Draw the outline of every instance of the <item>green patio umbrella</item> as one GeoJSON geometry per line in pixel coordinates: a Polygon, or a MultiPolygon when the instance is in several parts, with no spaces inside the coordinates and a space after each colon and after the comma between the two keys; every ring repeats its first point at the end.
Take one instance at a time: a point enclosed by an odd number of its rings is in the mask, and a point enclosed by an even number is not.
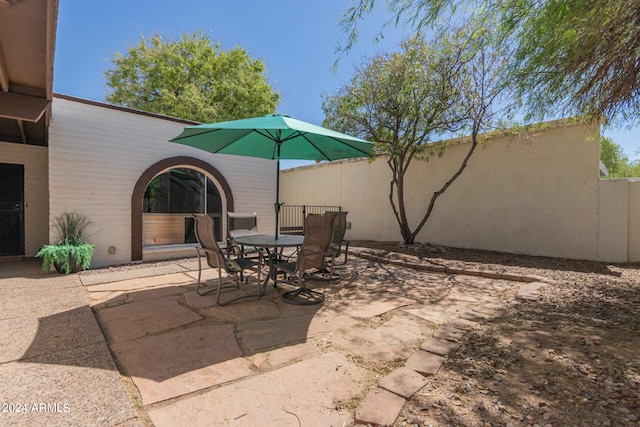
{"type": "Polygon", "coordinates": [[[213,153],[231,154],[277,160],[276,199],[275,207],[276,219],[275,237],[278,236],[279,213],[281,204],[279,198],[279,179],[280,159],[315,160],[333,160],[372,156],[373,144],[361,139],[292,118],[285,115],[275,114],[260,117],[186,127],[181,134],[169,141],[194,147],[213,153]]]}

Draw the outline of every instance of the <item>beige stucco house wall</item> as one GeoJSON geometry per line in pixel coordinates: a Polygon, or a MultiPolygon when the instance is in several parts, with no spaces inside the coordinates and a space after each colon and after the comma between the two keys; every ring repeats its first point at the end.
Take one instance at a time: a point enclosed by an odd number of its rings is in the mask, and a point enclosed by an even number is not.
{"type": "MultiPolygon", "coordinates": [[[[619,184],[599,181],[599,138],[596,128],[579,126],[566,121],[545,123],[536,134],[527,138],[496,136],[485,141],[475,152],[462,175],[438,201],[431,217],[415,241],[457,247],[567,258],[609,261],[639,260],[640,254],[639,219],[640,186],[625,181],[619,184]],[[627,235],[635,236],[628,243],[627,235]]],[[[391,173],[384,157],[374,161],[354,160],[315,165],[287,170],[282,173],[281,199],[288,204],[339,205],[348,212],[353,227],[347,231],[347,238],[394,241],[402,239],[388,199],[391,173]]],[[[440,188],[452,175],[469,149],[469,140],[451,141],[442,158],[433,158],[426,162],[414,161],[407,175],[405,193],[410,223],[413,229],[425,211],[432,193],[440,188]]]]}
{"type": "MultiPolygon", "coordinates": [[[[50,126],[48,156],[49,220],[65,211],[77,211],[87,214],[94,223],[88,231],[89,242],[95,244],[96,250],[92,263],[93,267],[129,262],[132,258],[132,194],[136,184],[146,170],[163,160],[178,157],[195,158],[214,168],[223,176],[231,190],[235,211],[257,212],[259,229],[272,230],[275,222],[273,208],[276,166],[274,161],[236,156],[213,154],[182,145],[168,142],[170,138],[177,136],[185,126],[183,122],[99,103],[57,95],[53,101],[52,121],[50,126]],[[109,253],[109,247],[115,248],[115,253],[109,253]]],[[[228,201],[223,200],[223,213],[228,209],[228,201]]],[[[191,249],[184,254],[193,256],[195,252],[191,249]]],[[[47,168],[45,150],[43,169],[47,168]]],[[[146,254],[144,260],[154,256],[146,254]]],[[[166,257],[167,252],[157,257],[166,257]]]]}

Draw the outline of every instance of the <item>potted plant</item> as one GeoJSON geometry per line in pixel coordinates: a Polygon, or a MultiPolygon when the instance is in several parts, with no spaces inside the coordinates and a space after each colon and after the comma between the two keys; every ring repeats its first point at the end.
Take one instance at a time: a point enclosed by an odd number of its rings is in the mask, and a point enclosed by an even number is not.
{"type": "Polygon", "coordinates": [[[59,216],[54,218],[53,225],[58,237],[58,239],[55,244],[45,245],[39,251],[36,256],[42,258],[43,265],[42,267],[44,271],[49,271],[52,265],[54,266],[59,273],[68,274],[72,272],[77,272],[86,269],[90,266],[92,256],[94,252],[94,245],[86,243],[84,235],[86,228],[92,223],[86,215],[76,212],[65,212],[59,216]]]}

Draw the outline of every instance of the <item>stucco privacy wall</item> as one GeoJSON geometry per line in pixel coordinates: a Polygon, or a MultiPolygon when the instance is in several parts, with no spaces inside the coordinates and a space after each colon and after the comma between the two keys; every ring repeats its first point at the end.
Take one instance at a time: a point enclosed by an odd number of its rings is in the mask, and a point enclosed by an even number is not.
{"type": "MultiPolygon", "coordinates": [[[[599,138],[593,129],[559,122],[546,123],[537,135],[524,139],[500,136],[487,140],[475,152],[462,176],[439,198],[432,216],[415,241],[450,246],[579,259],[598,259],[598,190],[599,138]]],[[[391,172],[384,157],[373,161],[355,160],[316,165],[284,171],[281,180],[281,199],[288,204],[336,204],[348,211],[352,227],[347,238],[398,241],[402,239],[388,199],[391,172]]],[[[405,195],[410,225],[414,228],[425,211],[431,194],[442,186],[459,166],[471,143],[463,139],[448,146],[443,157],[413,162],[405,179],[405,195]]]]}
{"type": "Polygon", "coordinates": [[[231,188],[236,211],[258,212],[259,229],[269,230],[274,228],[275,172],[275,161],[236,156],[210,154],[203,151],[167,141],[180,133],[185,125],[175,121],[137,113],[130,110],[56,96],[53,101],[53,111],[49,137],[49,154],[50,220],[64,211],[78,211],[87,214],[94,224],[88,231],[90,243],[95,244],[96,250],[92,263],[94,267],[131,261],[131,198],[135,184],[144,171],[157,162],[174,156],[189,156],[205,161],[221,172],[231,188]],[[116,246],[116,254],[107,253],[110,246],[116,246]]]}
{"type": "Polygon", "coordinates": [[[47,148],[38,146],[4,142],[0,142],[0,163],[19,164],[24,166],[24,217],[25,239],[25,256],[33,258],[42,245],[47,243],[49,234],[48,219],[48,171],[47,148]]]}
{"type": "Polygon", "coordinates": [[[599,215],[599,260],[613,262],[640,262],[640,179],[611,179],[609,180],[601,180],[600,184],[599,215]]]}

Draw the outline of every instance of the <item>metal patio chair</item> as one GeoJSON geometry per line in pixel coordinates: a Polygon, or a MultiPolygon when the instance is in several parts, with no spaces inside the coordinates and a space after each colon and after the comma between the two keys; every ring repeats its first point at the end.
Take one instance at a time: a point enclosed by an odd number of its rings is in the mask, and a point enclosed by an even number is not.
{"type": "MultiPolygon", "coordinates": [[[[224,306],[240,299],[254,296],[258,297],[262,296],[261,281],[262,254],[258,251],[258,259],[244,258],[239,258],[233,259],[225,255],[216,241],[214,233],[214,223],[212,218],[206,214],[194,214],[195,222],[194,230],[200,247],[196,247],[198,258],[198,268],[197,293],[202,296],[207,295],[213,292],[217,292],[217,304],[224,306]],[[258,295],[245,295],[235,298],[223,303],[220,302],[220,294],[222,289],[233,288],[239,289],[239,283],[245,270],[249,270],[257,273],[257,278],[259,293],[258,295]],[[200,291],[203,284],[201,280],[202,270],[202,259],[204,256],[209,267],[217,270],[218,274],[217,287],[206,291],[200,291]],[[223,286],[223,281],[222,270],[235,279],[233,285],[229,285],[223,286]]],[[[248,284],[248,276],[244,282],[248,284]]]]}
{"type": "Polygon", "coordinates": [[[350,241],[344,239],[347,226],[347,222],[346,218],[348,213],[347,211],[340,211],[338,212],[326,212],[326,214],[333,214],[336,218],[334,225],[334,232],[331,244],[330,249],[335,251],[335,259],[339,258],[344,252],[344,261],[335,265],[343,265],[347,263],[349,245],[350,241]]]}
{"type": "Polygon", "coordinates": [[[335,216],[331,215],[308,214],[305,220],[305,230],[304,239],[295,261],[276,263],[275,268],[288,274],[290,283],[297,283],[297,289],[282,293],[281,298],[284,302],[303,305],[321,304],[325,298],[323,293],[308,288],[305,283],[310,277],[306,272],[326,269],[333,276],[333,264],[335,251],[329,249],[333,236],[335,216]]]}
{"type": "Polygon", "coordinates": [[[234,238],[252,235],[258,235],[257,220],[257,215],[255,212],[251,213],[247,213],[227,212],[227,253],[229,256],[234,255],[239,258],[258,258],[260,250],[257,248],[240,245],[234,242],[234,238]]]}

